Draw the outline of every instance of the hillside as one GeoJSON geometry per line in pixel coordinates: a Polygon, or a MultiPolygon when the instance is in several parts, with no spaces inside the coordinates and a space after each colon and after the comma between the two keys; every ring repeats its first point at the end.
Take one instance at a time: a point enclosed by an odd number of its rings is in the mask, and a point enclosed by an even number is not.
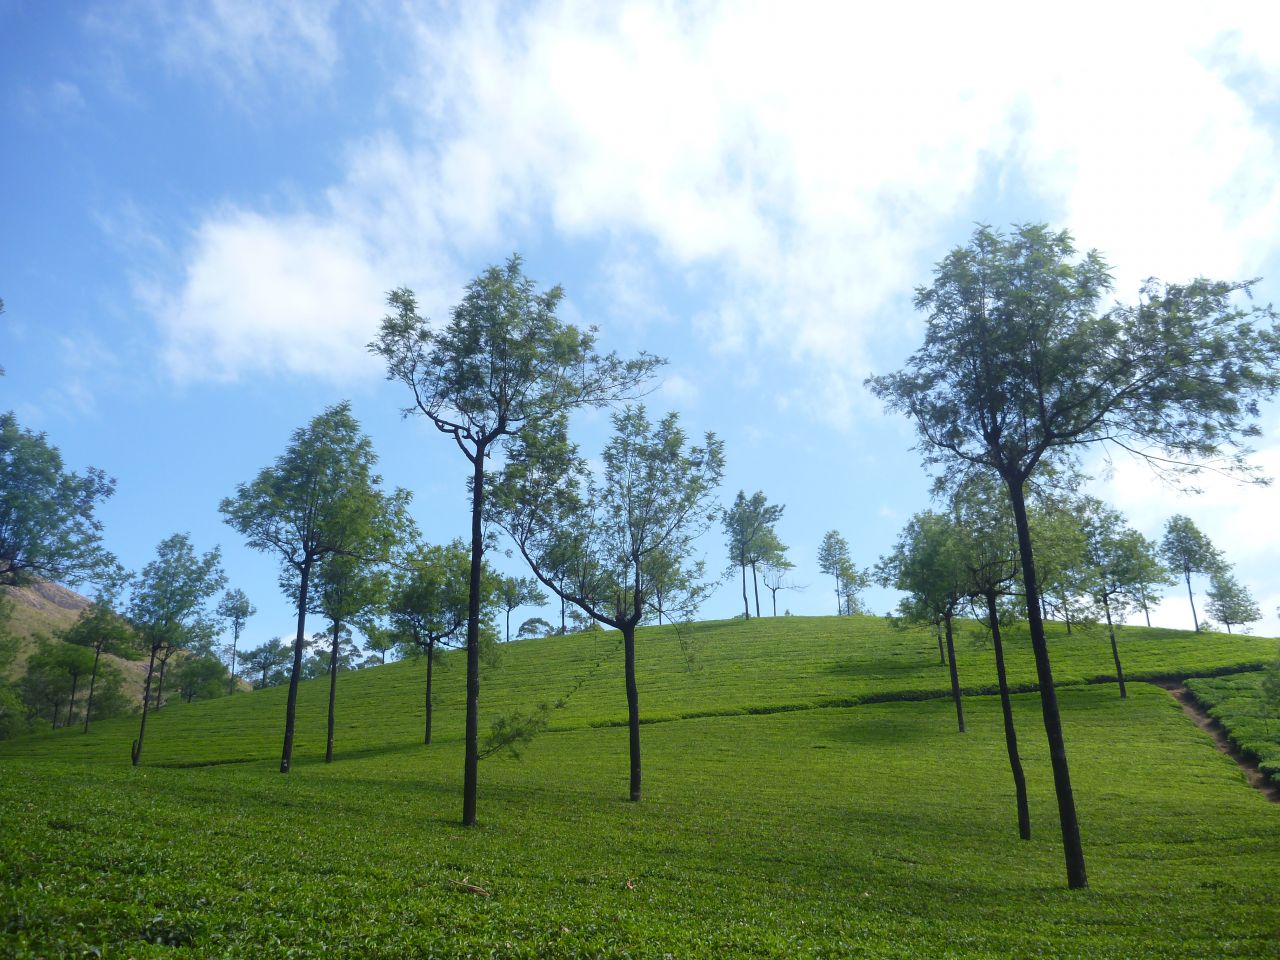
{"type": "MultiPolygon", "coordinates": [[[[1018,842],[997,698],[968,697],[969,733],[958,734],[934,637],[926,631],[897,632],[875,618],[790,618],[643,630],[638,642],[645,794],[641,804],[626,803],[626,737],[620,651],[607,633],[507,645],[482,686],[482,730],[500,714],[569,696],[519,760],[497,754],[481,763],[480,829],[459,828],[463,669],[456,653],[437,672],[435,741],[421,745],[423,663],[405,662],[340,676],[336,763],[322,764],[325,683],[302,684],[294,772],[276,773],[285,691],[278,689],[164,709],[149,726],[142,769],[127,765],[135,723],[105,721],[87,735],[61,732],[0,745],[0,919],[0,952],[11,955],[294,956],[938,956],[1273,957],[1280,910],[1271,893],[1280,881],[1280,810],[1249,787],[1162,689],[1135,681],[1125,702],[1111,683],[1082,683],[1106,675],[1111,653],[1101,632],[1052,636],[1065,724],[1092,888],[1067,892],[1037,696],[1019,694],[1014,708],[1031,792],[1033,841],[1018,842]]],[[[1120,640],[1129,676],[1218,673],[1268,659],[1275,641],[1134,629],[1120,640]]],[[[975,629],[960,640],[957,659],[965,686],[979,690],[994,680],[975,629]]],[[[1030,653],[1015,635],[1008,653],[1016,682],[1030,683],[1030,653]]]]}

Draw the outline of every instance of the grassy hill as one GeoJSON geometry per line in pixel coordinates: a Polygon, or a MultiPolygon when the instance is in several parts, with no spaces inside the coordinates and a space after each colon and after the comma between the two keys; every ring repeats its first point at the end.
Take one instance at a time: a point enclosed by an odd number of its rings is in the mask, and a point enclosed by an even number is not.
{"type": "MultiPolygon", "coordinates": [[[[1062,703],[1092,887],[1067,892],[1037,696],[1019,695],[1015,707],[1032,802],[1033,840],[1018,842],[997,699],[975,696],[966,703],[970,732],[958,735],[935,640],[927,631],[896,631],[874,618],[789,618],[643,630],[638,645],[646,799],[628,804],[621,651],[608,633],[509,644],[482,686],[482,720],[569,696],[521,759],[499,754],[481,763],[480,828],[459,828],[463,667],[452,654],[437,675],[435,743],[421,745],[423,663],[407,662],[341,675],[336,763],[323,765],[324,683],[302,685],[294,772],[276,773],[283,713],[282,689],[164,709],[150,724],[143,768],[128,767],[129,722],[103,722],[87,735],[62,732],[0,746],[0,954],[160,956],[986,956],[1173,957],[1276,956],[1280,914],[1280,810],[1252,789],[1161,689],[1135,682],[1127,702],[1107,683],[1110,649],[1099,631],[1051,638],[1062,703]]],[[[1275,641],[1133,629],[1120,641],[1130,676],[1207,675],[1267,661],[1275,641]]],[[[975,691],[994,684],[991,656],[975,628],[957,647],[962,682],[975,691]]],[[[1008,654],[1015,683],[1030,684],[1033,672],[1025,638],[1013,637],[1008,654]]]]}

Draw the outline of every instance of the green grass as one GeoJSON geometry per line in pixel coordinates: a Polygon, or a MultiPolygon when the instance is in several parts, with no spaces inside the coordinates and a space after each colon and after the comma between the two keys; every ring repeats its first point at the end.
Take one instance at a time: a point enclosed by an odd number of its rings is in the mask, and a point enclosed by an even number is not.
{"type": "Polygon", "coordinates": [[[1235,746],[1257,759],[1260,770],[1274,782],[1280,785],[1280,716],[1266,716],[1263,708],[1261,691],[1262,671],[1220,677],[1188,680],[1187,688],[1218,722],[1222,724],[1235,746]]]}
{"type": "MultiPolygon", "coordinates": [[[[150,730],[142,769],[128,767],[129,723],[102,723],[94,733],[29,738],[0,747],[0,956],[451,957],[455,956],[752,957],[1275,957],[1280,926],[1280,809],[1255,792],[1163,690],[1135,682],[1126,702],[1106,683],[1060,691],[1092,887],[1068,892],[1037,696],[1014,698],[1032,800],[1033,841],[1018,841],[997,699],[977,696],[966,703],[970,732],[959,735],[947,699],[755,713],[748,711],[947,688],[931,637],[890,633],[870,619],[710,625],[696,632],[694,670],[688,671],[670,632],[649,632],[641,642],[641,708],[664,717],[720,710],[736,714],[649,724],[643,730],[645,800],[627,803],[626,729],[603,725],[622,717],[619,654],[607,636],[532,642],[510,647],[482,690],[485,716],[559,695],[603,653],[610,655],[519,760],[499,755],[481,764],[480,827],[460,828],[461,663],[441,672],[436,744],[422,747],[420,670],[412,663],[343,675],[339,698],[339,762],[323,765],[323,683],[304,684],[296,765],[288,777],[276,773],[283,697],[271,691],[163,710],[150,730]],[[492,892],[488,899],[457,888],[463,878],[492,892]]],[[[1164,669],[1160,657],[1214,671],[1268,655],[1275,641],[1179,648],[1179,635],[1126,633],[1129,672],[1164,669]]],[[[1110,652],[1100,636],[1053,640],[1060,677],[1087,679],[1102,673],[1110,652]]],[[[982,685],[988,656],[963,641],[959,658],[965,682],[982,685]]]]}

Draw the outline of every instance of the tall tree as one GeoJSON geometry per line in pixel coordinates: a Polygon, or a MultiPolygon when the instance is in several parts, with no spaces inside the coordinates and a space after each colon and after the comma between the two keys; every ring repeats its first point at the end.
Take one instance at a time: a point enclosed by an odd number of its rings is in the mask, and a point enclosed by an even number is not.
{"type": "Polygon", "coordinates": [[[1077,512],[1086,544],[1086,562],[1091,574],[1088,592],[1102,607],[1107,624],[1121,699],[1128,697],[1113,619],[1124,619],[1129,610],[1142,607],[1147,591],[1152,583],[1172,583],[1156,554],[1155,544],[1128,526],[1122,513],[1091,498],[1084,498],[1078,502],[1077,512]]]}
{"type": "Polygon", "coordinates": [[[237,673],[237,655],[239,639],[248,619],[257,613],[256,609],[241,589],[233,588],[224,594],[216,610],[217,616],[228,623],[232,628],[233,638],[231,646],[228,685],[228,694],[234,691],[237,673]]]}
{"type": "Polygon", "coordinates": [[[209,629],[207,602],[225,583],[219,548],[215,548],[198,557],[185,533],[171,535],[158,545],[156,558],[145,566],[133,581],[128,615],[150,658],[144,688],[140,729],[132,749],[132,764],[138,766],[142,752],[150,703],[151,686],[157,662],[166,663],[173,653],[184,646],[192,635],[209,629]]]}
{"type": "Polygon", "coordinates": [[[328,408],[306,426],[295,430],[284,453],[250,483],[238,485],[235,496],[223,500],[219,507],[227,523],[243,535],[251,548],[279,555],[282,567],[281,586],[296,605],[297,619],[280,770],[286,774],[291,768],[298,684],[301,678],[304,652],[307,645],[306,623],[312,574],[317,563],[332,555],[357,556],[368,540],[369,528],[387,509],[387,498],[379,491],[380,479],[373,471],[378,457],[350,411],[350,404],[345,402],[328,408]]]}
{"type": "Polygon", "coordinates": [[[1160,547],[1161,555],[1172,571],[1182,574],[1185,580],[1192,612],[1194,629],[1198,632],[1201,626],[1195,607],[1191,575],[1211,575],[1225,564],[1221,553],[1197,527],[1191,519],[1183,515],[1175,515],[1166,522],[1165,531],[1160,547]]]}
{"type": "Polygon", "coordinates": [[[1004,657],[1000,600],[1017,590],[1018,567],[1015,532],[1007,511],[1000,502],[1000,490],[988,475],[974,472],[952,492],[951,507],[956,548],[966,582],[966,592],[979,618],[985,617],[991,635],[996,665],[1007,753],[1014,782],[1019,835],[1024,841],[1031,838],[1030,816],[1025,776],[1021,762],[1004,657]]]}
{"type": "MultiPolygon", "coordinates": [[[[424,744],[431,744],[432,737],[433,697],[432,691],[433,669],[443,647],[465,644],[470,604],[470,551],[464,541],[458,539],[444,545],[421,545],[410,550],[397,566],[389,589],[387,611],[390,624],[389,635],[408,652],[426,657],[424,744]]],[[[489,608],[498,580],[497,575],[485,564],[482,571],[480,605],[482,610],[489,608]]]]}
{"type": "Polygon", "coordinates": [[[1210,573],[1210,580],[1208,612],[1211,617],[1224,624],[1230,634],[1232,625],[1244,625],[1260,620],[1262,616],[1258,605],[1245,586],[1238,581],[1228,565],[1224,564],[1210,573]]]}
{"type": "Polygon", "coordinates": [[[12,412],[0,414],[0,585],[15,586],[36,578],[71,583],[113,574],[118,565],[101,544],[101,522],[94,513],[99,504],[113,494],[115,481],[91,466],[82,476],[65,470],[60,452],[48,443],[45,435],[21,428],[12,412]]]}
{"type": "Polygon", "coordinates": [[[174,680],[178,688],[181,699],[189,704],[195,699],[212,699],[225,695],[224,682],[227,672],[225,664],[214,656],[189,656],[182,659],[176,667],[174,680]]]}
{"type": "Polygon", "coordinates": [[[748,600],[746,572],[751,567],[755,601],[755,617],[760,615],[757,569],[760,564],[784,557],[786,549],[777,537],[774,527],[781,517],[785,507],[779,504],[769,504],[761,490],[748,497],[740,489],[732,506],[723,511],[722,518],[731,563],[741,569],[744,618],[750,618],[751,612],[748,600]]]}
{"type": "Polygon", "coordinates": [[[510,623],[511,612],[522,606],[529,605],[541,607],[547,603],[548,597],[539,587],[538,583],[535,579],[524,577],[500,577],[496,597],[498,604],[505,614],[505,622],[504,641],[509,642],[511,638],[510,623]]]}
{"type": "Polygon", "coordinates": [[[912,417],[928,464],[971,463],[997,474],[1006,487],[1017,530],[1030,629],[1061,822],[1068,886],[1079,889],[1088,883],[1058,706],[1039,603],[1035,557],[1025,501],[1026,486],[1043,463],[1070,461],[1085,444],[1112,443],[1179,477],[1188,475],[1210,460],[1220,462],[1220,469],[1249,472],[1243,439],[1253,433],[1258,401],[1280,388],[1280,331],[1271,307],[1238,308],[1234,303],[1251,285],[1198,279],[1184,285],[1146,282],[1135,306],[1119,304],[1098,312],[1111,283],[1107,265],[1095,250],[1077,259],[1069,234],[1027,224],[1006,236],[985,226],[976,230],[968,246],[956,248],[936,267],[932,284],[917,291],[914,304],[928,314],[925,342],[902,371],[866,381],[888,407],[912,417]]]}
{"type": "Polygon", "coordinates": [[[483,524],[487,460],[504,439],[576,408],[602,406],[634,395],[662,361],[645,354],[629,361],[596,352],[595,328],[583,331],[561,321],[555,313],[564,293],[558,285],[542,293],[523,272],[520,257],[513,255],[503,267],[493,266],[471,281],[446,326],[437,332],[418,312],[415,294],[405,287],[393,291],[387,299],[394,312],[383,318],[380,332],[369,348],[387,363],[388,379],[401,382],[410,389],[414,401],[404,414],[421,413],[455,443],[471,465],[471,524],[470,605],[467,630],[467,715],[465,732],[463,826],[475,825],[479,750],[478,731],[480,674],[481,584],[484,543],[483,524]]]}
{"type": "Polygon", "coordinates": [[[818,557],[820,571],[835,578],[835,589],[837,600],[837,614],[842,615],[845,611],[845,577],[853,566],[848,543],[838,531],[832,530],[825,534],[819,548],[818,557]]]}
{"type": "Polygon", "coordinates": [[[101,657],[101,653],[121,654],[136,647],[137,639],[133,629],[126,620],[112,609],[112,598],[108,595],[99,595],[91,605],[83,610],[76,622],[61,635],[61,640],[93,650],[93,658],[83,731],[88,732],[91,719],[101,657]]]}
{"type": "Polygon", "coordinates": [[[723,473],[723,444],[708,432],[702,446],[690,445],[673,412],[652,423],[643,406],[628,407],[613,416],[615,433],[602,453],[603,472],[595,478],[567,437],[563,417],[535,434],[527,433],[513,445],[501,482],[496,486],[491,515],[508,532],[538,578],[597,622],[622,633],[629,730],[630,800],[641,798],[640,720],[635,659],[635,632],[651,607],[655,586],[650,558],[662,558],[665,612],[690,617],[705,594],[705,585],[694,574],[700,568],[690,560],[694,542],[720,514],[713,501],[723,473]],[[681,566],[685,572],[673,576],[670,565],[681,566]]]}
{"type": "Polygon", "coordinates": [[[962,698],[955,652],[953,626],[954,617],[968,594],[956,525],[950,517],[933,511],[924,511],[913,516],[900,534],[892,552],[877,564],[877,576],[881,583],[907,594],[899,602],[899,616],[904,620],[925,623],[941,622],[944,626],[952,692],[959,732],[966,731],[962,698]]]}

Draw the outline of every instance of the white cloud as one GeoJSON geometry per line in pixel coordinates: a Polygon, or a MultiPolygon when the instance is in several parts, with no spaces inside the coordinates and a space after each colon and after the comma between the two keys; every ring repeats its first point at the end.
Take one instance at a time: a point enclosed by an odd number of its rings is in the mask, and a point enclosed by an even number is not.
{"type": "Polygon", "coordinates": [[[167,358],[174,376],[184,379],[231,379],[248,372],[315,374],[341,381],[367,375],[379,367],[363,347],[374,335],[390,283],[379,274],[361,238],[339,224],[303,217],[271,219],[243,211],[228,211],[202,225],[194,240],[190,265],[179,292],[152,304],[168,339],[167,358]]]}
{"type": "MultiPolygon", "coordinates": [[[[293,288],[344,286],[343,300],[354,306],[373,277],[419,278],[432,305],[448,305],[460,278],[548,224],[565,240],[608,240],[603,283],[647,301],[650,272],[691,278],[703,301],[685,323],[718,350],[780,358],[808,369],[804,393],[791,399],[814,417],[847,424],[851,408],[869,404],[858,386],[875,350],[897,357],[914,336],[905,294],[928,275],[928,264],[962,238],[955,225],[1016,202],[1018,218],[1055,220],[1110,256],[1127,299],[1134,279],[1151,274],[1179,280],[1192,271],[1246,277],[1275,259],[1280,238],[1272,228],[1280,213],[1280,124],[1262,108],[1278,85],[1280,58],[1251,21],[1269,8],[1237,9],[1235,22],[1192,8],[1169,7],[1153,20],[1115,4],[1065,13],[1010,3],[976,12],[962,5],[882,7],[716,3],[688,7],[562,2],[519,11],[471,3],[451,23],[407,13],[416,69],[397,88],[408,123],[349,147],[347,176],[305,211],[274,219],[240,216],[248,242],[275,236],[307,245],[309,258],[234,255],[222,213],[202,227],[170,333],[174,357],[216,338],[219,370],[262,364],[273,349],[287,369],[333,372],[326,350],[290,350],[296,310],[263,312],[251,326],[216,314],[232,302],[192,288],[218,273],[211,257],[234,258],[249,288],[266,291],[281,258],[293,288]]],[[[299,28],[298,6],[286,6],[268,28],[238,27],[220,36],[284,35],[298,49],[329,49],[299,28]]],[[[204,50],[223,48],[195,32],[204,50]]]]}

